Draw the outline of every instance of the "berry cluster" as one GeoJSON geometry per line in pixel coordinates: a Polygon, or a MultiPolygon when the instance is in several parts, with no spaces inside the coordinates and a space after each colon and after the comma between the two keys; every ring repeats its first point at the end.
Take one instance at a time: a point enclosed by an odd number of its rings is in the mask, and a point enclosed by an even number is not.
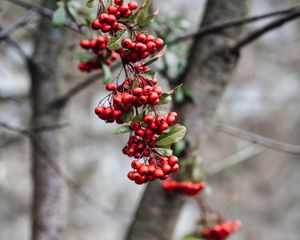
{"type": "Polygon", "coordinates": [[[223,240],[227,239],[227,237],[238,230],[241,226],[241,222],[237,220],[235,221],[225,221],[222,223],[214,226],[214,227],[206,229],[202,232],[202,236],[204,239],[211,240],[223,240]]]}
{"type": "MultiPolygon", "coordinates": [[[[158,178],[164,180],[168,178],[168,174],[173,172],[177,172],[179,170],[178,159],[176,156],[173,155],[169,157],[161,157],[157,158],[153,156],[154,157],[149,157],[148,162],[148,164],[144,164],[137,160],[132,161],[131,165],[134,170],[129,172],[128,174],[128,178],[138,184],[142,184],[147,182],[148,181],[152,181],[158,178]]],[[[151,150],[146,148],[147,149],[144,150],[149,152],[145,155],[151,154],[151,150]]]]}
{"type": "Polygon", "coordinates": [[[138,4],[134,1],[131,2],[127,4],[123,4],[123,0],[116,0],[114,1],[115,5],[112,5],[108,6],[107,11],[100,14],[97,19],[93,21],[91,27],[95,30],[100,30],[105,33],[112,31],[116,32],[122,29],[122,25],[116,21],[121,18],[127,18],[131,16],[132,15],[132,11],[137,9],[138,8],[138,4]]]}
{"type": "Polygon", "coordinates": [[[194,183],[190,181],[184,181],[180,182],[175,180],[169,179],[168,179],[164,181],[163,185],[163,189],[168,193],[172,193],[172,194],[176,193],[181,194],[188,196],[195,196],[201,191],[205,188],[206,184],[207,183],[203,182],[194,183]]]}
{"type": "Polygon", "coordinates": [[[85,61],[80,62],[78,66],[79,70],[85,72],[89,72],[93,70],[100,69],[102,68],[102,64],[110,65],[114,61],[118,58],[118,54],[114,51],[107,48],[107,44],[110,38],[109,36],[100,36],[92,40],[84,39],[80,41],[80,46],[84,49],[90,51],[94,56],[95,54],[95,58],[85,61]]]}
{"type": "Polygon", "coordinates": [[[98,18],[92,22],[92,28],[114,36],[115,40],[118,31],[124,28],[129,31],[131,38],[120,39],[120,45],[116,46],[117,51],[111,51],[107,49],[107,41],[103,44],[98,43],[90,47],[91,43],[85,40],[80,43],[83,48],[90,49],[97,54],[100,50],[107,51],[106,54],[111,55],[119,54],[122,60],[125,80],[120,81],[121,73],[110,83],[106,85],[106,90],[110,93],[104,98],[103,98],[95,109],[95,112],[98,117],[108,123],[116,122],[118,124],[128,124],[119,128],[131,133],[128,142],[123,149],[123,153],[128,156],[136,158],[131,163],[133,170],[128,173],[128,178],[138,184],[142,184],[155,179],[167,180],[168,174],[179,171],[178,158],[168,152],[160,150],[157,146],[157,141],[162,138],[167,131],[171,130],[176,120],[177,116],[177,112],[171,112],[167,114],[161,114],[157,106],[163,96],[162,88],[157,85],[157,80],[154,75],[154,71],[143,63],[139,64],[135,62],[143,60],[164,46],[163,40],[144,33],[134,24],[124,21],[124,19],[132,15],[132,11],[138,8],[137,3],[133,1],[125,5],[123,0],[114,0],[114,5],[104,6],[102,0],[98,18]]]}
{"type": "Polygon", "coordinates": [[[148,57],[152,54],[154,53],[164,45],[164,41],[160,38],[155,38],[151,35],[146,35],[143,33],[141,33],[136,36],[135,40],[130,40],[132,39],[128,38],[123,39],[122,43],[122,47],[124,47],[117,50],[123,60],[129,62],[135,62],[140,61],[148,57]]]}

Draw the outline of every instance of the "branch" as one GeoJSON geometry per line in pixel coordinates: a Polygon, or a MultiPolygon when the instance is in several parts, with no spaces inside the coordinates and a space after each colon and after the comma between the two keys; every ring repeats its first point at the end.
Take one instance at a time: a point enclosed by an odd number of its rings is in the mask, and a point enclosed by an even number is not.
{"type": "MultiPolygon", "coordinates": [[[[56,173],[73,191],[76,194],[90,206],[94,208],[99,212],[103,214],[128,214],[128,211],[114,210],[102,204],[100,207],[96,206],[94,199],[88,194],[76,183],[68,176],[62,170],[53,159],[50,158],[46,151],[41,145],[36,137],[34,132],[30,129],[26,129],[12,126],[3,122],[0,122],[0,127],[13,132],[27,137],[31,140],[34,147],[39,155],[41,155],[46,162],[56,173]]],[[[53,130],[48,128],[52,128],[56,129],[63,126],[54,126],[40,127],[44,131],[46,127],[46,131],[53,130]]]]}
{"type": "Polygon", "coordinates": [[[246,131],[236,128],[232,126],[222,124],[218,124],[216,127],[216,131],[222,132],[230,135],[262,146],[278,151],[298,155],[300,154],[300,145],[286,144],[288,143],[281,142],[268,138],[246,131]]]}
{"type": "Polygon", "coordinates": [[[296,11],[289,15],[273,21],[274,22],[269,23],[258,29],[251,32],[243,38],[237,41],[234,46],[232,46],[229,50],[234,53],[234,52],[238,52],[241,48],[249,44],[257,39],[263,35],[276,28],[280,27],[284,24],[289,22],[290,21],[295,19],[298,17],[300,17],[300,10],[298,7],[298,11],[296,11]]]}
{"type": "Polygon", "coordinates": [[[189,34],[183,36],[177,37],[169,41],[169,45],[180,43],[180,42],[185,41],[191,38],[199,37],[204,35],[214,33],[228,28],[237,27],[242,25],[247,24],[260,20],[281,15],[292,14],[296,12],[299,12],[299,9],[300,5],[296,5],[296,6],[289,8],[268,13],[246,18],[238,18],[231,20],[219,22],[211,25],[202,27],[200,30],[193,33],[187,33],[189,34]]]}
{"type": "MultiPolygon", "coordinates": [[[[14,4],[26,9],[30,9],[33,11],[37,12],[41,15],[50,19],[52,19],[54,12],[54,11],[48,8],[38,5],[21,0],[4,0],[10,3],[14,4]]],[[[68,19],[64,24],[65,27],[67,27],[73,31],[77,33],[81,33],[78,28],[77,25],[68,19]]]]}
{"type": "Polygon", "coordinates": [[[33,10],[29,9],[23,16],[6,28],[1,31],[0,34],[0,41],[5,39],[9,36],[15,31],[20,28],[28,24],[32,17],[35,13],[33,10]]]}
{"type": "Polygon", "coordinates": [[[257,155],[263,152],[265,149],[259,146],[255,145],[252,145],[248,147],[243,149],[232,155],[219,162],[216,163],[209,167],[208,166],[207,173],[209,175],[214,175],[234,166],[249,159],[250,159],[256,155],[257,155]]]}
{"type": "MultiPolygon", "coordinates": [[[[94,83],[100,79],[104,76],[104,72],[100,72],[89,77],[77,85],[73,87],[69,90],[63,95],[52,101],[49,105],[50,108],[59,108],[64,107],[71,98],[76,95],[87,87],[94,83]]],[[[111,68],[112,71],[120,67],[121,66],[121,62],[117,62],[119,63],[114,64],[111,68]]]]}

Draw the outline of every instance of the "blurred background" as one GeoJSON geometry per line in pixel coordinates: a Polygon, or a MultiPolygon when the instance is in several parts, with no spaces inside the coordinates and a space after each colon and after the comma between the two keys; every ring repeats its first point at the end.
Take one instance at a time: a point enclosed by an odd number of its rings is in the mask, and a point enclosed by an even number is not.
{"type": "MultiPolygon", "coordinates": [[[[67,127],[60,129],[65,135],[65,172],[94,198],[95,206],[82,200],[73,191],[68,190],[64,239],[91,240],[101,239],[108,240],[122,239],[132,218],[145,186],[138,186],[129,181],[126,176],[130,168],[130,160],[120,152],[126,141],[126,136],[118,136],[111,134],[116,125],[110,125],[98,120],[92,111],[104,94],[102,83],[96,82],[71,100],[65,111],[64,121],[68,123],[67,127]],[[114,214],[104,211],[106,207],[116,210],[114,214]]],[[[296,20],[263,36],[257,41],[243,49],[240,60],[221,103],[217,116],[218,122],[234,126],[287,143],[300,144],[300,46],[300,21],[296,20]]],[[[300,175],[300,161],[299,156],[259,147],[247,161],[212,176],[208,178],[209,190],[202,194],[207,194],[206,202],[230,219],[240,219],[243,223],[243,227],[232,239],[250,240],[254,239],[291,240],[298,240],[300,235],[300,193],[299,189],[300,175]]],[[[32,191],[30,157],[30,141],[24,137],[0,128],[0,240],[30,240],[30,201],[32,191]]],[[[30,79],[24,62],[15,49],[1,41],[0,49],[0,121],[23,127],[29,126],[31,113],[29,93],[30,79]]],[[[215,131],[203,147],[203,164],[208,167],[217,162],[250,147],[251,143],[221,132],[215,131]]],[[[184,19],[182,23],[191,32],[197,29],[205,2],[204,0],[171,1],[161,1],[153,0],[154,8],[160,8],[160,18],[177,15],[184,19]]],[[[71,59],[74,52],[79,51],[78,43],[80,36],[67,30],[67,40],[64,44],[64,58],[60,60],[64,67],[64,76],[61,80],[66,90],[82,81],[89,75],[80,73],[77,69],[77,62],[71,59]]],[[[179,218],[172,240],[180,240],[185,235],[193,231],[199,217],[195,201],[188,200],[179,218]]],[[[252,0],[249,16],[269,12],[299,4],[298,0],[252,0]]],[[[12,35],[26,53],[33,53],[32,34],[38,19],[33,18],[29,24],[12,35]]],[[[1,26],[7,26],[25,11],[9,3],[1,1],[0,6],[1,26]]],[[[251,29],[268,21],[260,21],[245,27],[251,29]]],[[[170,62],[178,61],[171,53],[167,56],[170,62]]],[[[183,53],[187,46],[181,46],[183,53]]],[[[162,83],[165,90],[168,84],[162,83]]]]}

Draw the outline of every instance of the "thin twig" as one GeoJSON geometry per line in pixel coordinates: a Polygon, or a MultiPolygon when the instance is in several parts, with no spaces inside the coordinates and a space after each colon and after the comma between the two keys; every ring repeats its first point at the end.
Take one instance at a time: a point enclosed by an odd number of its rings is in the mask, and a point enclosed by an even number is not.
{"type": "Polygon", "coordinates": [[[187,34],[183,36],[177,37],[169,41],[169,44],[176,44],[187,40],[191,38],[198,37],[211,33],[215,33],[215,32],[229,28],[236,27],[246,24],[254,22],[260,20],[281,15],[292,14],[299,10],[300,9],[300,5],[296,5],[296,6],[289,8],[268,13],[246,18],[239,18],[222,22],[216,23],[210,26],[206,26],[202,27],[199,31],[192,33],[187,34]]]}
{"type": "Polygon", "coordinates": [[[265,25],[262,27],[258,29],[254,30],[247,35],[243,38],[237,41],[229,50],[229,51],[234,53],[238,52],[241,48],[249,44],[257,39],[263,35],[274,29],[279,27],[288,22],[297,18],[298,17],[300,17],[300,10],[297,11],[287,16],[283,17],[265,25]]]}
{"type": "Polygon", "coordinates": [[[297,145],[289,144],[271,139],[266,137],[261,136],[251,132],[245,131],[235,127],[223,124],[218,124],[216,127],[216,131],[222,132],[241,139],[269,148],[278,151],[298,155],[300,154],[300,145],[297,145]]]}
{"type": "MultiPolygon", "coordinates": [[[[46,150],[40,145],[39,141],[34,132],[29,129],[25,129],[17,127],[15,127],[3,122],[0,122],[0,127],[4,128],[5,129],[27,137],[31,140],[33,146],[37,152],[37,153],[41,155],[46,162],[56,173],[73,191],[75,193],[82,199],[92,207],[96,209],[99,212],[103,214],[128,214],[128,212],[126,211],[118,210],[114,210],[108,207],[101,204],[101,207],[96,206],[94,199],[88,194],[76,183],[68,176],[66,175],[56,162],[51,159],[48,154],[46,150]]],[[[98,201],[97,205],[99,205],[98,201]]]]}
{"type": "MultiPolygon", "coordinates": [[[[104,76],[104,72],[100,72],[89,77],[77,85],[73,87],[69,90],[63,95],[52,101],[49,105],[50,108],[57,108],[64,107],[67,102],[74,96],[76,95],[82,90],[99,80],[104,76]]],[[[120,67],[121,66],[121,62],[117,62],[119,63],[114,64],[111,68],[112,71],[120,67]]]]}
{"type": "MultiPolygon", "coordinates": [[[[52,10],[36,4],[31,3],[21,0],[4,0],[10,3],[14,4],[26,9],[30,9],[40,14],[41,15],[50,19],[52,19],[54,12],[52,10]]],[[[72,30],[77,33],[81,33],[78,28],[76,24],[68,19],[64,24],[64,26],[72,30]]]]}
{"type": "Polygon", "coordinates": [[[29,9],[23,16],[16,21],[14,22],[6,28],[1,31],[0,34],[0,41],[5,39],[18,29],[28,24],[32,17],[35,13],[33,10],[29,9]]]}
{"type": "Polygon", "coordinates": [[[253,157],[261,153],[266,149],[262,147],[256,145],[252,145],[250,146],[245,148],[230,156],[219,162],[218,162],[207,168],[207,174],[210,176],[218,173],[232,167],[253,157]]]}

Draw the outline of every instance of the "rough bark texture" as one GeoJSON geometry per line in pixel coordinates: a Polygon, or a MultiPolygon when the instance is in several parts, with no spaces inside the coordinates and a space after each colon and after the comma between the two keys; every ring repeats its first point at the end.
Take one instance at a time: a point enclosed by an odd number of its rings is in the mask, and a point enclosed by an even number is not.
{"type": "MultiPolygon", "coordinates": [[[[39,145],[48,156],[44,157],[40,149],[36,147],[34,141],[32,145],[33,194],[32,205],[32,239],[37,240],[56,240],[61,239],[61,234],[63,219],[62,211],[63,209],[63,184],[62,180],[55,172],[47,162],[52,161],[58,166],[62,167],[62,155],[61,136],[59,131],[47,131],[35,135],[39,145]]],[[[35,46],[35,50],[30,68],[32,83],[31,89],[32,105],[33,110],[32,115],[32,126],[37,127],[37,126],[54,125],[59,123],[60,115],[60,110],[48,110],[48,106],[51,101],[59,95],[59,83],[61,80],[59,77],[59,66],[58,62],[61,46],[61,35],[60,30],[54,29],[53,30],[51,20],[42,17],[40,21],[39,25],[36,31],[35,46]]],[[[42,5],[48,8],[56,9],[56,0],[44,0],[42,5]]]]}
{"type": "MultiPolygon", "coordinates": [[[[186,101],[179,106],[174,106],[186,123],[189,129],[187,136],[187,140],[192,154],[199,154],[200,144],[208,135],[209,131],[212,127],[213,117],[216,110],[225,87],[234,68],[238,57],[236,54],[229,53],[226,49],[235,40],[240,36],[241,28],[225,31],[204,37],[195,39],[192,45],[188,61],[189,65],[182,79],[186,87],[192,90],[196,98],[196,105],[186,101]]],[[[185,200],[179,196],[168,196],[162,190],[159,183],[153,182],[148,185],[126,237],[127,240],[166,240],[171,238],[176,221],[185,200]]],[[[226,1],[208,0],[203,20],[199,27],[221,21],[228,20],[234,18],[246,16],[248,7],[248,0],[228,0],[226,1]]]]}

